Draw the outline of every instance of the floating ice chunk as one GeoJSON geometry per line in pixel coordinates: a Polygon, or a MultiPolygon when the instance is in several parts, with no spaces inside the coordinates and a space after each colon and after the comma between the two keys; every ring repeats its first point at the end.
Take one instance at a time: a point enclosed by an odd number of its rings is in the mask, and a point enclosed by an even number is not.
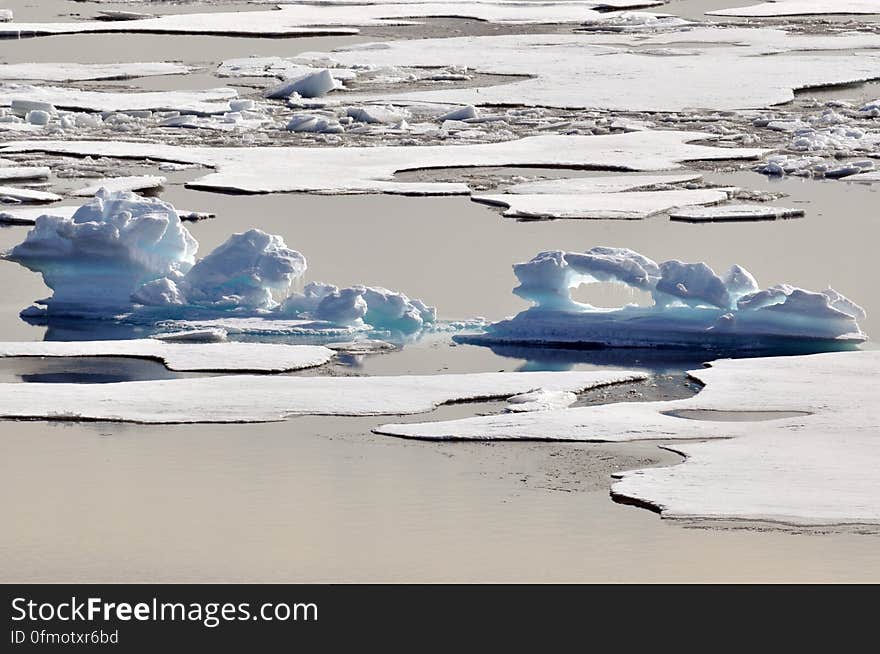
{"type": "MultiPolygon", "coordinates": [[[[236,234],[199,261],[194,260],[197,243],[182,224],[172,205],[126,192],[110,193],[102,188],[92,202],[74,212],[72,217],[40,215],[25,241],[4,256],[42,274],[45,282],[55,293],[50,299],[40,301],[45,316],[116,318],[149,323],[161,322],[164,318],[209,317],[259,317],[271,322],[309,321],[313,331],[331,331],[349,327],[412,334],[435,321],[436,310],[420,301],[381,287],[356,286],[341,290],[329,284],[310,283],[302,293],[291,293],[291,282],[302,276],[308,266],[302,254],[287,247],[282,238],[256,229],[236,234]]],[[[40,309],[28,309],[28,316],[40,317],[40,309]]]]}
{"type": "Polygon", "coordinates": [[[729,200],[728,192],[718,189],[700,189],[694,190],[644,191],[625,191],[614,193],[555,194],[549,193],[528,195],[516,194],[471,195],[472,201],[506,207],[502,215],[522,220],[553,219],[642,219],[683,206],[695,204],[715,204],[729,200]]]}
{"type": "Polygon", "coordinates": [[[340,133],[345,130],[336,120],[321,115],[300,113],[292,116],[286,127],[287,131],[298,132],[331,133],[340,133]]]}
{"type": "Polygon", "coordinates": [[[462,121],[477,118],[479,114],[476,108],[472,105],[467,105],[452,110],[437,117],[437,121],[443,123],[446,121],[462,121]]]}
{"type": "MultiPolygon", "coordinates": [[[[17,37],[24,36],[81,33],[132,32],[175,34],[243,35],[272,37],[283,36],[304,36],[357,34],[359,26],[381,26],[418,24],[413,18],[441,17],[452,18],[466,18],[502,24],[555,24],[601,20],[607,16],[592,8],[622,7],[619,3],[579,2],[547,2],[527,3],[505,2],[386,2],[361,4],[313,3],[297,3],[290,6],[283,5],[272,11],[226,12],[177,14],[134,20],[115,21],[99,20],[70,22],[10,23],[0,28],[0,35],[17,37]]],[[[626,3],[625,7],[643,7],[661,4],[652,0],[626,3]]]]}
{"type": "Polygon", "coordinates": [[[44,179],[49,177],[50,173],[50,168],[43,166],[0,166],[0,180],[44,179]]]}
{"type": "Polygon", "coordinates": [[[180,64],[164,62],[144,63],[80,64],[82,63],[60,62],[56,63],[30,63],[0,64],[0,79],[5,80],[53,81],[64,82],[95,80],[121,80],[153,76],[185,74],[191,71],[190,67],[180,64]]]}
{"type": "Polygon", "coordinates": [[[696,440],[707,443],[679,443],[674,448],[687,458],[679,465],[618,473],[611,495],[658,510],[664,518],[759,520],[801,525],[880,524],[876,471],[880,463],[875,439],[880,426],[877,412],[880,353],[869,351],[804,356],[722,360],[689,374],[705,385],[695,397],[671,402],[618,403],[514,415],[495,415],[440,422],[382,425],[375,432],[408,438],[476,440],[550,440],[573,441],[696,440]],[[742,421],[721,421],[724,411],[742,415],[742,421]]]}
{"type": "Polygon", "coordinates": [[[754,277],[739,265],[720,277],[705,263],[692,264],[674,260],[658,264],[628,249],[595,248],[584,253],[542,252],[529,262],[513,266],[520,285],[513,291],[536,305],[514,317],[488,326],[483,334],[455,336],[461,342],[482,343],[585,344],[622,347],[633,346],[675,347],[716,346],[759,350],[805,340],[834,349],[850,347],[866,339],[857,322],[865,316],[862,308],[833,290],[819,294],[783,284],[760,291],[754,277]],[[571,288],[597,282],[616,282],[652,293],[655,305],[644,307],[633,305],[608,309],[577,303],[570,297],[571,288]]]}
{"type": "Polygon", "coordinates": [[[616,13],[606,14],[602,13],[583,22],[581,29],[586,30],[617,31],[649,31],[665,29],[673,29],[693,24],[692,22],[675,16],[633,11],[627,11],[616,13]]]}
{"type": "Polygon", "coordinates": [[[295,93],[304,98],[313,98],[322,97],[339,86],[328,69],[322,69],[296,78],[286,80],[264,92],[264,98],[287,98],[295,93]]]}
{"type": "Polygon", "coordinates": [[[25,203],[49,203],[58,201],[62,199],[59,195],[49,192],[31,189],[27,189],[4,186],[0,186],[0,202],[25,203]]]}
{"type": "Polygon", "coordinates": [[[100,20],[117,21],[139,20],[144,19],[153,18],[154,16],[148,13],[119,10],[103,10],[97,12],[96,18],[100,20]]]}
{"type": "Polygon", "coordinates": [[[515,184],[507,189],[507,193],[524,194],[563,194],[596,193],[615,193],[629,191],[655,190],[656,188],[702,180],[702,173],[684,173],[673,175],[622,175],[550,179],[515,184]]]}
{"type": "Polygon", "coordinates": [[[207,115],[224,113],[229,110],[228,100],[237,97],[238,92],[230,88],[222,88],[192,91],[118,92],[83,90],[69,87],[35,86],[7,83],[0,83],[0,106],[11,106],[16,114],[37,109],[54,113],[54,107],[85,111],[104,111],[119,112],[143,110],[168,110],[207,115]]]}
{"type": "Polygon", "coordinates": [[[0,357],[82,357],[103,356],[144,358],[161,360],[169,370],[182,371],[271,372],[283,372],[319,366],[329,361],[334,355],[333,351],[322,346],[226,342],[196,342],[179,337],[171,340],[149,339],[60,342],[55,341],[39,342],[12,342],[0,343],[0,357]]]}
{"type": "Polygon", "coordinates": [[[566,391],[550,391],[543,389],[539,389],[530,392],[513,396],[507,399],[508,405],[504,408],[504,413],[517,413],[537,411],[545,411],[553,409],[561,409],[569,406],[577,401],[576,394],[566,391]]]}
{"type": "Polygon", "coordinates": [[[345,114],[356,121],[365,123],[392,124],[399,124],[406,120],[406,115],[401,111],[390,107],[364,105],[356,107],[348,107],[345,114]]]}
{"type": "Polygon", "coordinates": [[[18,116],[25,117],[32,111],[42,111],[53,115],[57,112],[55,107],[51,103],[33,100],[13,99],[8,103],[13,113],[18,116]]]}
{"type": "Polygon", "coordinates": [[[361,326],[367,325],[374,329],[396,332],[411,333],[421,330],[425,325],[433,323],[436,318],[436,309],[425,305],[421,300],[409,298],[404,294],[379,287],[356,286],[340,289],[330,284],[310,283],[305,288],[303,293],[291,295],[280,310],[284,315],[317,319],[335,324],[361,326]]]}
{"type": "Polygon", "coordinates": [[[431,195],[440,194],[469,194],[469,189],[463,184],[393,181],[392,176],[400,170],[465,166],[505,166],[594,167],[646,171],[678,168],[682,162],[700,160],[756,159],[766,151],[757,149],[694,145],[689,142],[709,138],[706,133],[657,130],[598,136],[545,135],[498,143],[456,146],[385,146],[334,148],[297,147],[232,147],[226,148],[190,147],[119,141],[25,141],[8,144],[0,150],[4,153],[38,151],[67,154],[147,159],[199,164],[215,168],[216,172],[186,185],[192,188],[232,190],[247,192],[398,193],[431,195]]]}
{"type": "Polygon", "coordinates": [[[520,372],[378,377],[284,376],[230,376],[103,384],[0,384],[0,418],[88,419],[148,423],[206,423],[279,421],[295,415],[397,415],[427,412],[444,403],[472,400],[502,399],[538,388],[554,391],[579,392],[593,387],[644,379],[644,374],[627,371],[589,371],[585,372],[520,372]]]}
{"type": "Polygon", "coordinates": [[[50,312],[70,310],[108,315],[131,306],[130,295],[143,284],[170,274],[185,272],[193,266],[197,243],[183,226],[174,208],[158,199],[144,198],[131,193],[110,194],[99,191],[95,198],[81,207],[70,217],[44,215],[37,218],[34,229],[28,232],[25,241],[6,253],[6,258],[42,274],[45,284],[54,291],[54,295],[43,302],[50,312]]]}
{"type": "Polygon", "coordinates": [[[51,121],[52,116],[49,112],[40,110],[30,110],[25,117],[25,119],[29,124],[45,126],[51,121]]]}
{"type": "Polygon", "coordinates": [[[332,56],[342,66],[465,67],[479,73],[523,76],[522,80],[486,86],[403,91],[391,95],[387,90],[357,92],[357,100],[486,105],[516,105],[632,111],[682,111],[695,108],[731,110],[763,108],[792,101],[796,89],[872,79],[880,75],[880,63],[873,57],[864,57],[862,49],[878,48],[880,36],[846,33],[834,36],[794,35],[781,30],[747,28],[733,29],[708,26],[668,33],[644,35],[594,34],[526,34],[389,41],[383,48],[356,47],[332,51],[332,56]],[[672,67],[668,58],[641,52],[633,47],[666,46],[683,42],[700,56],[677,57],[672,67]],[[763,54],[786,51],[786,57],[774,57],[770,67],[763,54]],[[745,87],[729,84],[730,77],[750,80],[745,87]],[[840,50],[840,57],[808,52],[822,50],[840,50]],[[633,79],[650,79],[652,84],[632,84],[633,79]]]}
{"type": "Polygon", "coordinates": [[[748,17],[774,17],[804,15],[843,14],[880,14],[880,0],[772,0],[772,1],[741,7],[708,11],[707,14],[712,15],[748,17]]]}
{"type": "Polygon", "coordinates": [[[78,197],[90,197],[96,195],[101,189],[105,189],[109,193],[124,191],[140,191],[159,188],[166,182],[166,178],[161,176],[130,176],[110,178],[102,178],[97,183],[75,190],[71,194],[78,197]]]}
{"type": "Polygon", "coordinates": [[[670,219],[676,221],[699,223],[700,222],[741,221],[772,220],[801,217],[805,214],[803,209],[781,207],[761,204],[734,204],[710,207],[685,207],[670,212],[670,219]]]}
{"type": "Polygon", "coordinates": [[[271,309],[278,305],[271,293],[288,295],[293,279],[302,276],[307,266],[305,258],[297,251],[289,249],[280,236],[270,235],[254,228],[246,232],[232,235],[228,240],[195,264],[183,278],[190,302],[201,304],[226,304],[253,309],[271,309]]]}

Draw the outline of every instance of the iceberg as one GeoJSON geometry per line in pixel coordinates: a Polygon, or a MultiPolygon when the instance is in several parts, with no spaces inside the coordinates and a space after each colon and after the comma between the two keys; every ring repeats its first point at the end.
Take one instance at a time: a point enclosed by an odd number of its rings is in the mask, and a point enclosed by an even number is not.
{"type": "Polygon", "coordinates": [[[385,288],[360,285],[344,288],[317,282],[307,284],[302,293],[292,292],[292,284],[308,270],[304,255],[287,247],[282,237],[254,229],[235,234],[203,258],[196,260],[198,244],[182,223],[179,213],[169,203],[128,192],[111,192],[101,188],[92,200],[69,215],[40,214],[24,241],[2,256],[40,274],[54,294],[22,312],[28,319],[75,318],[114,319],[156,325],[164,321],[210,320],[255,318],[267,323],[279,322],[283,331],[293,325],[338,336],[341,328],[411,334],[436,321],[436,310],[421,301],[385,288]]]}
{"type": "Polygon", "coordinates": [[[829,349],[850,349],[867,338],[857,323],[866,316],[862,308],[833,289],[814,292],[783,284],[761,290],[752,274],[737,264],[720,276],[705,263],[687,263],[675,260],[659,263],[626,248],[596,247],[584,252],[544,251],[528,262],[513,266],[520,284],[513,292],[535,305],[514,317],[489,325],[483,333],[454,336],[460,342],[483,344],[501,343],[590,347],[660,347],[762,350],[809,341],[829,349]],[[614,308],[595,307],[572,300],[571,290],[583,284],[618,283],[649,294],[654,303],[649,306],[628,305],[614,308]]]}

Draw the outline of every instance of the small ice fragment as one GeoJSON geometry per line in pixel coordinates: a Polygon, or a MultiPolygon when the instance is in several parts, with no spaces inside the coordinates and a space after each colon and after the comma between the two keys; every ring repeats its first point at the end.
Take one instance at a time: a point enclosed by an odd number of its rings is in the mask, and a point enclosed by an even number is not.
{"type": "Polygon", "coordinates": [[[441,123],[449,120],[454,121],[462,121],[477,118],[479,115],[477,109],[472,105],[466,105],[452,110],[439,116],[436,120],[441,123]]]}
{"type": "Polygon", "coordinates": [[[322,97],[339,86],[328,69],[322,69],[313,73],[309,73],[300,77],[289,79],[264,91],[264,97],[271,99],[287,98],[295,93],[304,98],[311,98],[322,97]]]}

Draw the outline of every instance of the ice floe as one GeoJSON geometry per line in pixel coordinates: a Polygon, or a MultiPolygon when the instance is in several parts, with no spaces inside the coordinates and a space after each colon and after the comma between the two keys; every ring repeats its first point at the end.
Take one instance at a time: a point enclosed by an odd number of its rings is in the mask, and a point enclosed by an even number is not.
{"type": "Polygon", "coordinates": [[[761,290],[753,276],[737,264],[720,276],[704,263],[686,263],[676,260],[659,263],[625,248],[596,247],[584,253],[556,251],[542,252],[528,262],[513,266],[520,284],[514,292],[535,305],[514,317],[489,325],[483,334],[455,336],[457,340],[472,343],[513,343],[543,345],[569,344],[616,347],[718,347],[744,349],[765,349],[803,341],[826,343],[829,350],[850,347],[866,339],[857,322],[865,316],[863,309],[835,291],[814,292],[783,284],[761,290]],[[628,305],[614,308],[595,307],[572,300],[571,289],[590,283],[615,282],[652,295],[653,306],[628,305]]]}
{"type": "Polygon", "coordinates": [[[766,204],[732,204],[723,206],[701,207],[685,207],[672,211],[669,216],[671,220],[686,222],[711,222],[770,220],[803,217],[804,209],[780,207],[766,204]]]}
{"type": "Polygon", "coordinates": [[[116,92],[83,90],[69,87],[35,86],[10,83],[0,83],[0,106],[11,106],[14,101],[23,100],[48,104],[55,107],[88,111],[108,111],[112,112],[166,110],[205,115],[225,113],[229,110],[229,100],[238,97],[236,89],[222,88],[194,91],[116,92]]]}
{"type": "Polygon", "coordinates": [[[184,74],[191,72],[191,68],[181,64],[162,62],[137,63],[87,64],[65,62],[67,63],[30,63],[0,64],[0,80],[17,80],[66,82],[92,80],[121,80],[152,76],[184,74]]]}
{"type": "Polygon", "coordinates": [[[537,194],[506,194],[472,195],[471,199],[476,202],[505,207],[502,215],[522,220],[559,219],[641,219],[688,205],[715,204],[728,200],[729,196],[725,190],[705,189],[691,190],[645,191],[625,191],[613,193],[586,193],[564,194],[547,193],[537,194]]]}
{"type": "Polygon", "coordinates": [[[747,6],[714,10],[705,12],[710,15],[748,17],[773,17],[807,15],[858,14],[880,14],[880,0],[774,0],[747,6]]]}
{"type": "Polygon", "coordinates": [[[8,186],[0,186],[0,202],[7,203],[49,203],[58,201],[63,198],[56,194],[50,192],[33,189],[12,187],[8,186]]]}
{"type": "MultiPolygon", "coordinates": [[[[638,38],[629,35],[533,34],[402,40],[378,44],[357,45],[327,53],[312,53],[316,65],[328,66],[328,60],[343,68],[374,66],[442,67],[457,66],[487,74],[527,76],[523,79],[484,86],[372,93],[366,90],[352,95],[357,98],[400,102],[433,102],[472,105],[516,105],[632,111],[679,111],[696,108],[728,110],[762,108],[792,101],[796,89],[864,81],[880,76],[880,59],[859,50],[880,47],[880,37],[873,34],[850,34],[829,36],[796,35],[772,29],[703,27],[638,38]],[[652,45],[659,47],[686,45],[695,55],[670,58],[639,50],[652,45]],[[749,79],[748,85],[730,85],[729,78],[749,79]],[[839,56],[829,57],[818,50],[840,50],[839,56]],[[757,55],[787,53],[770,61],[757,55]],[[633,79],[650,79],[652,84],[632,84],[633,79]]],[[[307,53],[299,58],[309,64],[307,53]]]]}
{"type": "Polygon", "coordinates": [[[355,193],[397,193],[423,195],[469,194],[468,186],[457,183],[394,181],[393,174],[404,170],[466,166],[502,166],[591,167],[621,170],[650,171],[680,168],[683,161],[755,159],[764,154],[763,150],[752,148],[716,147],[690,142],[712,138],[704,133],[659,130],[597,136],[544,135],[499,143],[455,146],[396,146],[329,148],[297,147],[188,147],[120,141],[23,141],[3,146],[3,153],[39,151],[61,154],[88,155],[200,164],[214,168],[216,172],[186,185],[191,188],[240,191],[254,193],[281,192],[355,193]]]}
{"type": "Polygon", "coordinates": [[[233,342],[187,342],[179,336],[171,339],[142,339],[62,342],[0,342],[0,357],[128,357],[161,360],[168,369],[176,371],[283,372],[321,366],[334,356],[333,350],[320,346],[233,342]]]}
{"type": "MultiPolygon", "coordinates": [[[[523,24],[598,23],[606,20],[615,26],[621,20],[595,10],[594,7],[607,8],[607,4],[592,2],[448,2],[438,2],[341,4],[305,3],[293,5],[280,5],[277,9],[256,11],[176,14],[120,21],[32,22],[10,22],[0,25],[0,36],[35,36],[80,33],[136,32],[169,34],[200,34],[266,36],[311,36],[325,34],[357,34],[357,27],[419,24],[418,18],[466,18],[501,24],[523,24]]],[[[649,1],[629,4],[643,6],[657,4],[649,1]]],[[[643,26],[646,21],[642,20],[636,24],[643,26]]]]}
{"type": "Polygon", "coordinates": [[[0,384],[0,418],[39,418],[51,420],[98,420],[149,423],[206,423],[279,421],[294,415],[397,415],[427,412],[444,403],[508,398],[537,389],[574,392],[611,384],[644,379],[644,374],[626,371],[591,371],[587,372],[546,372],[490,373],[373,377],[235,376],[101,384],[64,384],[18,383],[0,384]]]}
{"type": "Polygon", "coordinates": [[[618,175],[594,177],[561,178],[517,183],[506,189],[506,193],[527,194],[590,194],[667,189],[674,185],[703,180],[701,173],[684,173],[672,175],[618,175]]]}
{"type": "Polygon", "coordinates": [[[331,284],[310,282],[300,294],[291,290],[292,281],[301,277],[307,268],[305,256],[287,246],[281,237],[253,229],[233,235],[205,257],[196,259],[198,245],[171,204],[127,192],[110,192],[101,188],[90,202],[77,209],[72,216],[41,214],[23,242],[2,255],[40,274],[54,293],[23,312],[30,319],[61,317],[126,320],[152,324],[171,319],[240,318],[308,322],[314,331],[323,327],[335,334],[338,327],[412,334],[435,321],[437,311],[421,301],[385,288],[359,285],[341,289],[331,284]]]}
{"type": "Polygon", "coordinates": [[[0,166],[0,180],[8,181],[9,180],[20,180],[43,179],[48,178],[51,172],[49,168],[44,166],[0,166]]]}
{"type": "Polygon", "coordinates": [[[880,522],[876,469],[880,466],[880,452],[875,445],[880,428],[876,377],[880,364],[880,353],[873,351],[714,361],[709,368],[689,372],[706,386],[693,398],[666,402],[628,402],[527,413],[494,415],[439,422],[382,425],[375,432],[407,438],[485,440],[633,441],[638,440],[708,440],[704,443],[677,443],[673,449],[687,457],[683,463],[669,467],[644,469],[615,475],[621,479],[611,488],[614,497],[657,509],[664,517],[770,521],[802,525],[880,522]],[[725,415],[742,416],[738,421],[724,420],[725,415]]]}
{"type": "Polygon", "coordinates": [[[103,189],[110,193],[124,191],[140,191],[161,188],[166,181],[165,177],[159,176],[147,175],[145,176],[128,176],[109,178],[102,178],[85,187],[73,191],[71,195],[79,197],[90,197],[96,195],[99,191],[103,189]]]}

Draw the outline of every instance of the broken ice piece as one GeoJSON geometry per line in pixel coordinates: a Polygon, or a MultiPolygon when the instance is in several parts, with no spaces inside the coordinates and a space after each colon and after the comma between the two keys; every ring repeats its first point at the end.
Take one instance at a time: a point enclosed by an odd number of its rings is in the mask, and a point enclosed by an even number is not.
{"type": "Polygon", "coordinates": [[[696,223],[701,222],[743,221],[772,220],[802,217],[804,213],[803,209],[781,207],[761,204],[736,204],[706,207],[685,207],[670,212],[669,216],[671,220],[696,223]]]}

